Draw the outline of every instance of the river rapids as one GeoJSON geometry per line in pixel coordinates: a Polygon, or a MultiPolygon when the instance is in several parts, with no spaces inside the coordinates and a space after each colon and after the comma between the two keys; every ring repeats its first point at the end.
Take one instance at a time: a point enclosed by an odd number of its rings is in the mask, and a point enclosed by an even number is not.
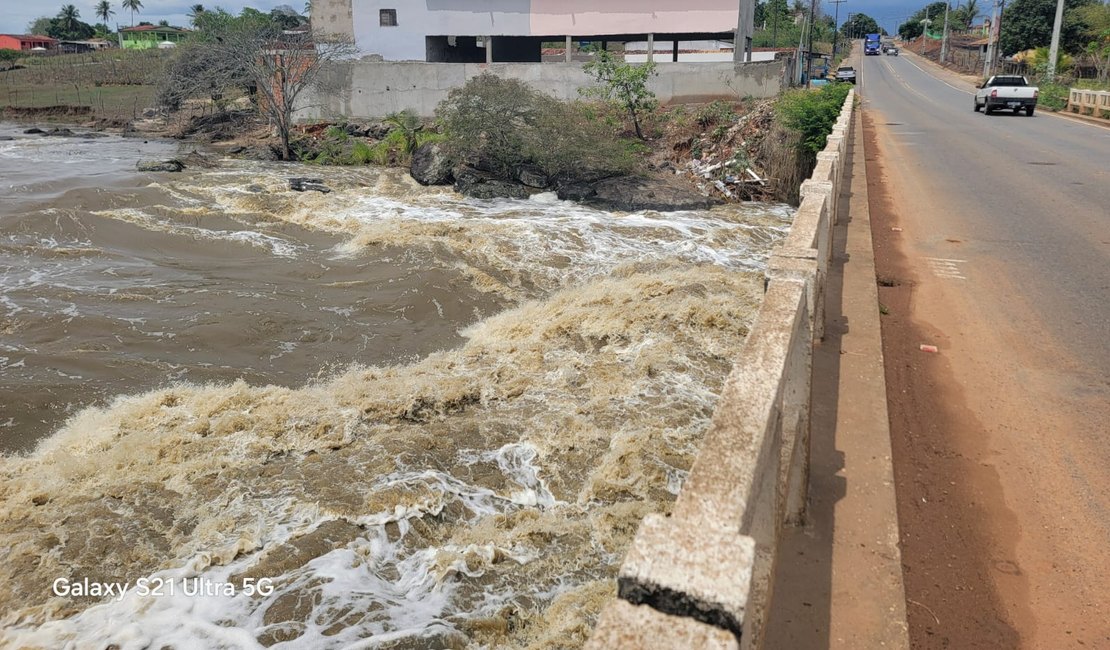
{"type": "Polygon", "coordinates": [[[643,515],[668,511],[706,431],[717,396],[762,298],[762,270],[772,244],[785,235],[791,214],[788,206],[748,204],[666,214],[604,212],[540,194],[529,200],[475,200],[419,185],[398,169],[312,167],[230,160],[174,175],[133,172],[136,159],[174,156],[179,144],[118,138],[41,138],[1,124],[0,183],[0,532],[0,646],[16,648],[571,648],[583,645],[605,600],[615,596],[615,572],[643,515]],[[318,176],[335,191],[328,195],[288,191],[288,176],[318,176]],[[87,585],[120,584],[122,593],[85,594],[87,585]]]}

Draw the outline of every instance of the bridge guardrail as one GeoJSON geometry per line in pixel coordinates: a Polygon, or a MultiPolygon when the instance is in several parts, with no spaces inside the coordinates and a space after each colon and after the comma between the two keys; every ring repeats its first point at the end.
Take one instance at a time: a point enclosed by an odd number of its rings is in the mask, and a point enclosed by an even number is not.
{"type": "Polygon", "coordinates": [[[1070,88],[1067,109],[1071,113],[1085,114],[1110,120],[1110,91],[1099,91],[1070,88]]]}
{"type": "Polygon", "coordinates": [[[777,548],[783,526],[801,523],[805,513],[809,469],[810,393],[813,344],[822,337],[825,284],[831,257],[833,227],[837,222],[837,202],[855,107],[855,91],[850,91],[811,178],[802,184],[801,201],[788,236],[768,262],[765,300],[721,393],[708,433],[670,515],[649,514],[642,522],[618,574],[618,598],[605,607],[586,649],[645,648],[685,650],[689,648],[761,649],[777,559],[777,548]]]}

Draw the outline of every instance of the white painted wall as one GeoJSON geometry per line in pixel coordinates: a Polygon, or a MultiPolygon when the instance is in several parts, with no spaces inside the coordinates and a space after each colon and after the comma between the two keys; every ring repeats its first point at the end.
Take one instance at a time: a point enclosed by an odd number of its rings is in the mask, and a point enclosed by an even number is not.
{"type": "Polygon", "coordinates": [[[385,60],[400,61],[424,61],[426,57],[425,35],[527,35],[530,30],[530,0],[353,0],[353,27],[355,42],[363,54],[380,54],[385,60]],[[396,9],[398,23],[397,27],[380,27],[380,9],[396,9]]]}
{"type": "Polygon", "coordinates": [[[317,0],[328,8],[321,11],[321,22],[341,28],[345,14],[343,5],[350,6],[353,37],[363,54],[379,54],[386,60],[426,60],[425,36],[545,36],[557,40],[566,35],[588,38],[594,34],[728,32],[736,28],[737,0],[317,0]],[[381,9],[396,9],[398,26],[380,27],[381,9]]]}

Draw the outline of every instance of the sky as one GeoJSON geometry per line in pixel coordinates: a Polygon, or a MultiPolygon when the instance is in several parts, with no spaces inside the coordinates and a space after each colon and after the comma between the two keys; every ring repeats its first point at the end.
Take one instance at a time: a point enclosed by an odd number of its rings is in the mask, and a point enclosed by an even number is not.
{"type": "MultiPolygon", "coordinates": [[[[299,11],[304,9],[304,0],[236,0],[213,2],[202,0],[141,0],[143,8],[135,14],[135,25],[142,20],[156,24],[161,20],[166,20],[172,25],[189,27],[190,23],[187,15],[192,4],[201,4],[209,9],[221,7],[235,14],[248,6],[267,12],[280,5],[288,5],[299,11]]],[[[94,9],[100,0],[40,0],[34,3],[23,0],[0,0],[0,33],[24,34],[31,22],[42,16],[54,17],[64,4],[73,4],[79,11],[81,20],[91,25],[99,22],[94,9]]],[[[109,0],[115,14],[111,18],[111,26],[131,26],[131,12],[120,8],[120,0],[109,0]]]]}
{"type": "MultiPolygon", "coordinates": [[[[28,2],[24,0],[0,0],[0,33],[24,33],[31,22],[41,16],[54,16],[63,4],[73,3],[80,12],[80,19],[91,24],[98,22],[93,9],[99,0],[55,0],[57,8],[48,2],[28,2]]],[[[864,13],[874,18],[890,33],[895,33],[899,23],[928,3],[928,0],[847,0],[839,5],[839,19],[842,24],[847,18],[848,13],[864,13]]],[[[190,6],[197,4],[198,0],[143,0],[143,8],[135,17],[136,25],[140,20],[157,24],[161,20],[166,20],[172,25],[188,27],[189,23],[187,15],[190,6]]],[[[248,5],[266,12],[281,4],[288,4],[299,10],[303,10],[304,0],[226,0],[209,4],[200,0],[207,8],[221,7],[235,14],[248,5]]],[[[121,9],[119,0],[109,0],[115,13],[111,21],[125,27],[131,25],[131,13],[121,9]]],[[[836,12],[837,6],[826,0],[820,0],[822,10],[830,15],[836,12]]],[[[986,1],[980,0],[980,5],[987,5],[986,1]]],[[[409,2],[420,0],[399,0],[409,2]]]]}

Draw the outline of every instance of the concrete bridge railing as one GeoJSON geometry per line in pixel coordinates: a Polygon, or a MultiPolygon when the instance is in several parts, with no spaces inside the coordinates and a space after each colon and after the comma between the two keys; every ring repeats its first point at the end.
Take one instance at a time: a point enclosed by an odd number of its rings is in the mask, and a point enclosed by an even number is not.
{"type": "Polygon", "coordinates": [[[724,386],[711,425],[691,471],[669,516],[649,515],[643,521],[618,573],[619,598],[606,606],[587,648],[593,650],[620,648],[688,649],[693,648],[761,648],[783,527],[800,523],[805,513],[809,466],[810,400],[812,349],[822,333],[825,285],[832,249],[832,231],[837,219],[837,202],[854,110],[854,90],[848,96],[812,177],[802,185],[802,198],[790,234],[769,261],[765,298],[756,321],[724,386]]]}
{"type": "Polygon", "coordinates": [[[1097,117],[1110,118],[1110,91],[1099,91],[1070,88],[1067,108],[1069,112],[1091,115],[1097,117]]]}

